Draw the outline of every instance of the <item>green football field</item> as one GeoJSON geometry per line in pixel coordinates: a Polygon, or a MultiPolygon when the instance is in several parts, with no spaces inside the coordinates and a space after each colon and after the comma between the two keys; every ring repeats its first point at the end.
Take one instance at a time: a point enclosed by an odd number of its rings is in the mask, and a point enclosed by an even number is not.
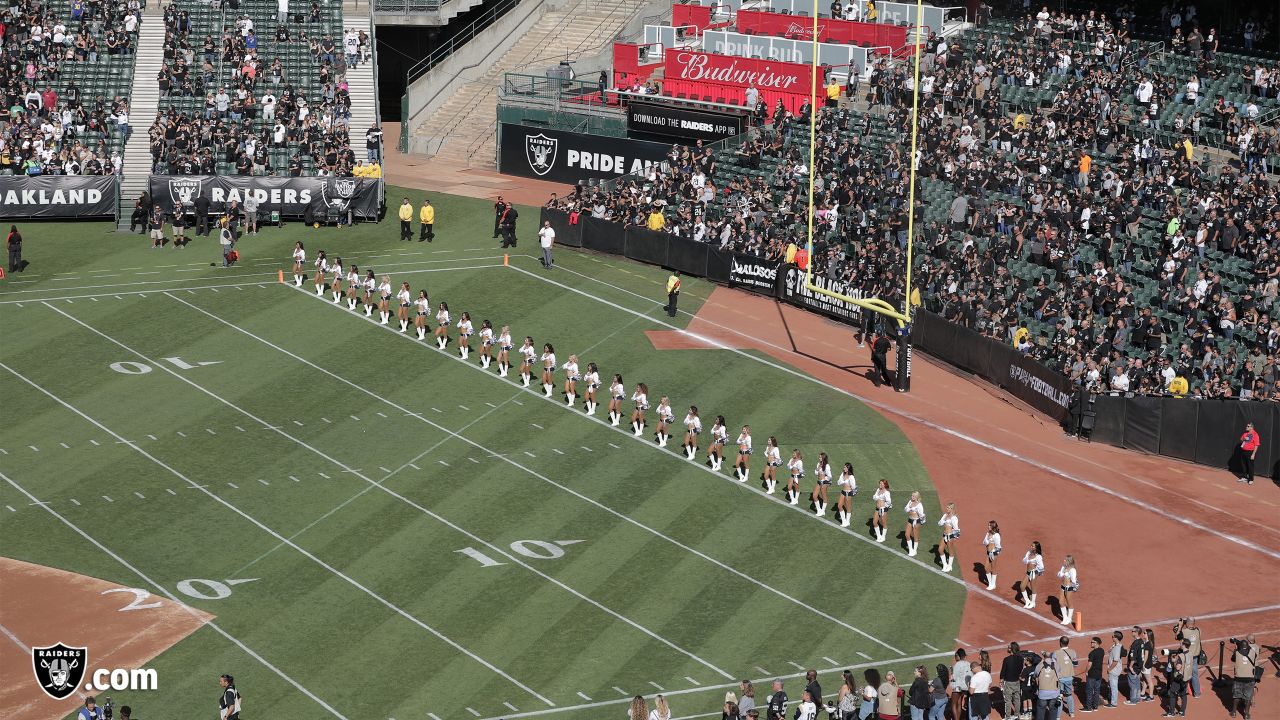
{"type": "MultiPolygon", "coordinates": [[[[527,238],[504,268],[485,201],[433,195],[439,222],[436,243],[399,243],[397,223],[316,230],[297,224],[243,239],[237,268],[209,267],[217,252],[213,238],[200,238],[185,250],[149,250],[147,239],[98,225],[24,225],[29,271],[0,282],[0,554],[170,596],[215,616],[214,621],[153,660],[162,688],[125,698],[143,718],[209,713],[218,673],[235,673],[248,718],[621,718],[630,695],[666,693],[677,718],[718,712],[724,691],[739,680],[784,677],[798,698],[803,668],[817,668],[831,692],[843,667],[904,668],[946,656],[958,629],[964,586],[929,563],[937,528],[927,529],[920,558],[906,558],[895,540],[876,545],[865,525],[874,481],[890,478],[899,508],[917,488],[934,518],[938,500],[914,450],[898,429],[862,404],[753,351],[656,350],[644,331],[682,328],[690,316],[670,320],[661,309],[664,270],[558,248],[556,271],[543,271],[527,238]],[[315,296],[275,281],[295,241],[430,292],[431,298],[534,339],[649,388],[652,399],[669,394],[680,417],[688,404],[752,427],[758,449],[774,434],[786,452],[798,446],[810,469],[820,450],[854,466],[861,490],[849,530],[734,477],[682,458],[677,437],[666,449],[607,424],[603,407],[593,418],[510,378],[425,343],[315,296]]],[[[710,286],[688,280],[681,309],[694,312],[710,286]]],[[[532,237],[538,211],[522,207],[523,238],[532,237]]],[[[388,188],[393,205],[422,193],[388,188]]]]}

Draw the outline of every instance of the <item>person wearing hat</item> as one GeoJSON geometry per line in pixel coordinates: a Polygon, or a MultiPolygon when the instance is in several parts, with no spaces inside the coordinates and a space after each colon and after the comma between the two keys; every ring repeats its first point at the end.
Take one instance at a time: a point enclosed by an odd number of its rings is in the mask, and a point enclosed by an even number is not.
{"type": "Polygon", "coordinates": [[[413,208],[408,198],[405,196],[399,209],[400,231],[400,241],[411,241],[412,237],[412,231],[411,224],[413,217],[413,208]]]}
{"type": "Polygon", "coordinates": [[[677,313],[677,306],[681,283],[678,272],[673,271],[667,280],[666,289],[668,300],[665,309],[669,317],[676,317],[677,313]]]}
{"type": "Polygon", "coordinates": [[[1236,450],[1237,458],[1242,469],[1241,474],[1238,478],[1239,482],[1245,482],[1252,486],[1254,482],[1254,463],[1260,442],[1260,437],[1251,422],[1246,424],[1245,431],[1241,436],[1239,445],[1236,450]]]}

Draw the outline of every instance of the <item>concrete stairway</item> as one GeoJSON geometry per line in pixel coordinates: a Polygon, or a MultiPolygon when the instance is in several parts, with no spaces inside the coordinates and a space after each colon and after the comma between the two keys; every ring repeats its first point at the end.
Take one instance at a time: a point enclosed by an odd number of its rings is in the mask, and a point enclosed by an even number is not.
{"type": "Polygon", "coordinates": [[[465,165],[489,168],[495,167],[497,96],[504,74],[511,72],[539,74],[562,61],[598,53],[601,48],[611,43],[614,37],[644,5],[644,0],[582,0],[565,9],[548,11],[496,62],[489,67],[482,76],[464,85],[414,130],[414,135],[426,139],[429,154],[465,165]]]}
{"type": "Polygon", "coordinates": [[[126,144],[123,161],[123,175],[120,188],[118,229],[127,230],[134,205],[140,194],[147,190],[152,164],[148,132],[156,116],[159,96],[157,76],[162,67],[165,30],[160,4],[153,2],[146,7],[136,43],[137,52],[129,106],[131,134],[126,144]]]}
{"type": "MultiPolygon", "coordinates": [[[[377,89],[375,85],[374,75],[375,53],[370,62],[361,63],[355,68],[349,68],[346,75],[351,102],[349,129],[350,143],[357,160],[363,160],[367,157],[365,151],[365,132],[377,119],[377,89]]],[[[344,10],[343,23],[345,29],[350,29],[370,31],[370,20],[366,5],[360,10],[354,11],[344,10]]]]}

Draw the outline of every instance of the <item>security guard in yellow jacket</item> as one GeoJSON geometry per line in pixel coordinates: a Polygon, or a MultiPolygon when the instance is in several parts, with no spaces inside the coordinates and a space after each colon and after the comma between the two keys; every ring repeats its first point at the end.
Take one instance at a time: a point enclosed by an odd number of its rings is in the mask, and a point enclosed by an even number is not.
{"type": "Polygon", "coordinates": [[[426,241],[432,243],[434,236],[435,209],[425,197],[419,212],[419,217],[421,225],[419,242],[426,241]]]}
{"type": "Polygon", "coordinates": [[[412,231],[411,224],[413,217],[413,207],[407,197],[402,200],[399,210],[400,230],[400,237],[401,241],[412,241],[412,231]]]}
{"type": "Polygon", "coordinates": [[[668,303],[665,309],[670,317],[676,317],[677,311],[677,305],[681,282],[678,273],[673,272],[668,279],[666,287],[668,298],[668,303]]]}

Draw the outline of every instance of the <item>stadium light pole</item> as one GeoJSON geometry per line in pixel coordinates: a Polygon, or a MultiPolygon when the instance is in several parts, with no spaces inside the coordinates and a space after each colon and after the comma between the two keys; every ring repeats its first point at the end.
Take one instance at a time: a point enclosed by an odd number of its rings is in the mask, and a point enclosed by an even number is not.
{"type": "Polygon", "coordinates": [[[910,390],[911,352],[910,337],[916,174],[916,160],[918,137],[919,84],[922,36],[922,0],[916,0],[916,28],[913,54],[914,58],[909,173],[905,290],[900,311],[881,298],[856,298],[818,286],[813,281],[814,190],[816,169],[817,74],[820,48],[819,37],[819,0],[813,0],[813,8],[810,109],[807,240],[806,245],[808,256],[804,278],[805,290],[833,298],[894,319],[897,323],[897,367],[896,390],[903,392],[910,390]]]}

